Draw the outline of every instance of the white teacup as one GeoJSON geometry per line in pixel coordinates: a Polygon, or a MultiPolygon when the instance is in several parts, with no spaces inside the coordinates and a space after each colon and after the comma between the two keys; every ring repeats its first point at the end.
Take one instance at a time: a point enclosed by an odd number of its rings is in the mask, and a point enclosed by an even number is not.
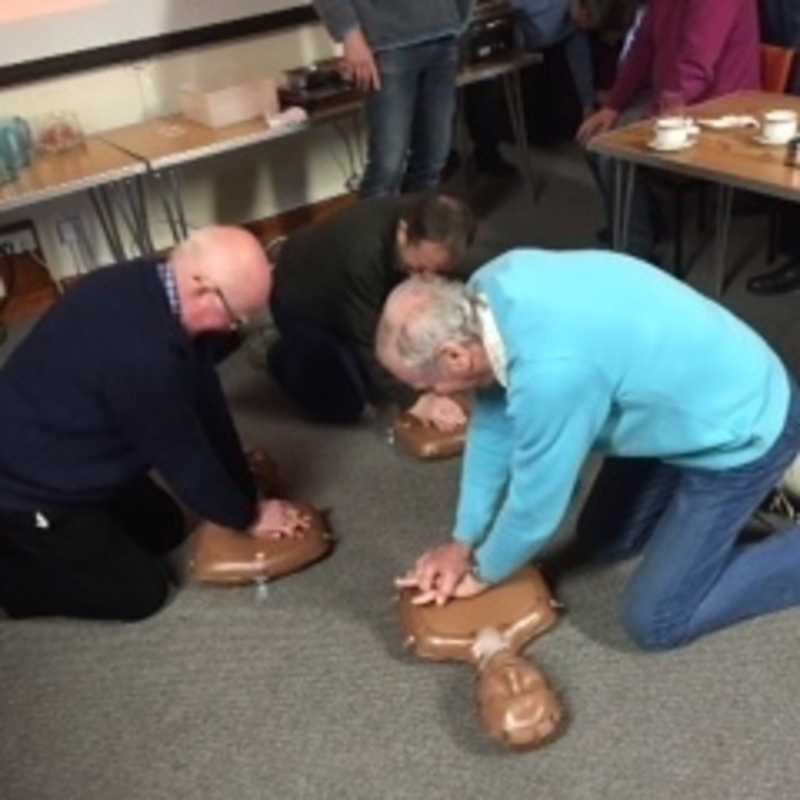
{"type": "Polygon", "coordinates": [[[772,143],[781,144],[787,143],[797,134],[798,126],[798,114],[794,111],[787,109],[778,109],[765,112],[763,116],[761,128],[761,135],[764,140],[772,143]]]}
{"type": "Polygon", "coordinates": [[[696,129],[689,118],[680,116],[670,116],[657,119],[654,126],[654,145],[658,147],[667,149],[680,147],[689,143],[696,135],[696,129]]]}

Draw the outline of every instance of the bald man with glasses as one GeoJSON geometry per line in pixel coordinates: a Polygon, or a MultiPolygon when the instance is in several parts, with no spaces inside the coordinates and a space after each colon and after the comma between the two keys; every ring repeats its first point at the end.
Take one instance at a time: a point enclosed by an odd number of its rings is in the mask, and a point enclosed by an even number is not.
{"type": "Polygon", "coordinates": [[[169,576],[161,556],[181,542],[186,534],[183,514],[177,502],[150,477],[156,471],[180,503],[200,517],[250,535],[269,537],[302,533],[308,522],[294,506],[281,500],[260,500],[216,371],[216,362],[231,350],[236,330],[268,305],[274,272],[257,240],[241,228],[211,227],[196,233],[165,260],[138,260],[94,272],[69,291],[41,320],[0,371],[0,605],[12,617],[55,615],[102,619],[139,620],[161,609],[169,593],[169,576]]]}

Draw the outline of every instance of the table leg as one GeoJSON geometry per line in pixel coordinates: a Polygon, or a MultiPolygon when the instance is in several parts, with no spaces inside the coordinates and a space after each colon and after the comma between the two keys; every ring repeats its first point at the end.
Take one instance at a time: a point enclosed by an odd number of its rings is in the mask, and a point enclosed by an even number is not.
{"type": "Polygon", "coordinates": [[[119,188],[120,197],[118,203],[121,214],[135,242],[140,253],[145,256],[153,255],[154,249],[148,226],[143,186],[135,179],[126,179],[121,184],[119,188]]]}
{"type": "Polygon", "coordinates": [[[455,148],[460,162],[459,169],[461,173],[461,191],[464,198],[468,197],[474,174],[473,168],[474,164],[470,154],[471,145],[466,123],[464,87],[458,87],[456,94],[456,101],[452,132],[453,140],[451,150],[455,148]]]}
{"type": "Polygon", "coordinates": [[[613,161],[614,182],[612,193],[613,210],[612,229],[612,248],[617,251],[626,251],[628,244],[632,205],[636,176],[636,165],[619,159],[613,161]]]}
{"type": "Polygon", "coordinates": [[[152,173],[152,177],[156,187],[173,239],[176,244],[181,241],[181,237],[176,216],[168,197],[169,189],[164,185],[165,177],[159,170],[152,173]]]}
{"type": "Polygon", "coordinates": [[[140,175],[134,178],[133,190],[133,194],[135,201],[136,214],[143,241],[147,250],[147,255],[154,255],[155,249],[150,226],[146,197],[146,189],[144,176],[140,175]]]}
{"type": "Polygon", "coordinates": [[[179,171],[175,168],[161,170],[154,170],[151,174],[152,178],[155,183],[172,235],[174,243],[178,244],[188,238],[189,233],[183,201],[179,171]]]}
{"type": "Polygon", "coordinates": [[[713,259],[714,279],[714,291],[716,297],[720,297],[725,289],[726,266],[725,262],[732,215],[732,205],[734,191],[732,187],[719,183],[716,188],[716,215],[714,237],[713,259]]]}
{"type": "Polygon", "coordinates": [[[104,185],[89,189],[89,195],[95,214],[102,229],[108,246],[113,258],[117,262],[125,261],[127,257],[116,220],[113,202],[109,194],[108,187],[104,185]]]}
{"type": "MultiPolygon", "coordinates": [[[[0,301],[0,313],[4,310],[10,301],[13,294],[16,281],[16,266],[14,254],[0,251],[0,265],[4,287],[4,296],[0,301]]],[[[0,346],[4,343],[7,338],[7,327],[4,321],[0,320],[0,346]]]]}
{"type": "Polygon", "coordinates": [[[365,170],[365,158],[361,144],[361,132],[358,121],[358,115],[354,115],[352,120],[333,120],[332,126],[345,148],[347,163],[346,167],[342,169],[341,161],[332,150],[332,156],[345,175],[345,187],[348,191],[357,192],[365,170]]]}
{"type": "Polygon", "coordinates": [[[181,177],[178,169],[174,168],[169,171],[169,179],[171,186],[178,220],[179,230],[183,240],[189,238],[189,227],[187,222],[183,197],[181,181],[181,177]]]}
{"type": "Polygon", "coordinates": [[[521,85],[520,71],[516,69],[503,75],[502,80],[506,103],[509,115],[521,170],[524,178],[528,184],[534,204],[537,204],[544,188],[545,180],[537,178],[530,159],[527,125],[525,115],[525,107],[521,85]]]}

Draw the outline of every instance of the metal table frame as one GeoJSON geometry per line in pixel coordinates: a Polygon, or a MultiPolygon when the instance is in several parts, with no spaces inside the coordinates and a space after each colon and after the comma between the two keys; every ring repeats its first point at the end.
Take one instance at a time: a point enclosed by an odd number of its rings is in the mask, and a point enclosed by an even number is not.
{"type": "MultiPolygon", "coordinates": [[[[364,168],[363,152],[359,146],[363,100],[349,99],[343,103],[312,113],[306,122],[273,130],[264,127],[241,136],[215,142],[191,149],[155,156],[127,142],[123,145],[112,131],[99,134],[106,142],[143,161],[147,166],[147,177],[163,208],[174,242],[179,243],[189,234],[180,170],[186,165],[214,156],[293,135],[327,123],[333,126],[345,145],[351,165],[357,163],[364,168]],[[349,132],[345,125],[348,120],[352,126],[349,132]]],[[[520,75],[523,68],[541,61],[541,53],[522,52],[468,67],[458,75],[457,89],[481,81],[501,78],[521,169],[534,203],[538,202],[545,184],[543,179],[537,178],[530,159],[524,100],[520,75]]],[[[152,238],[149,234],[141,186],[126,191],[127,213],[122,216],[143,253],[152,251],[152,238]]],[[[114,208],[123,209],[107,197],[102,197],[102,215],[109,229],[108,238],[114,238],[114,208]]],[[[164,125],[181,123],[174,118],[164,118],[164,125]]]]}

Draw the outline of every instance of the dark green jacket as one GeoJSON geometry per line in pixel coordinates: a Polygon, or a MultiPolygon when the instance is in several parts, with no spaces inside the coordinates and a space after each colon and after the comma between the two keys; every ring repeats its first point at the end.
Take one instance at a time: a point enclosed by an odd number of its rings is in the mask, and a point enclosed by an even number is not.
{"type": "Polygon", "coordinates": [[[279,303],[293,313],[332,332],[355,351],[369,380],[370,399],[377,404],[392,400],[406,404],[414,394],[393,380],[374,357],[374,338],[383,303],[391,290],[408,275],[398,266],[396,232],[405,200],[396,197],[364,200],[323,222],[302,229],[290,236],[283,246],[277,261],[273,302],[279,303]]]}

